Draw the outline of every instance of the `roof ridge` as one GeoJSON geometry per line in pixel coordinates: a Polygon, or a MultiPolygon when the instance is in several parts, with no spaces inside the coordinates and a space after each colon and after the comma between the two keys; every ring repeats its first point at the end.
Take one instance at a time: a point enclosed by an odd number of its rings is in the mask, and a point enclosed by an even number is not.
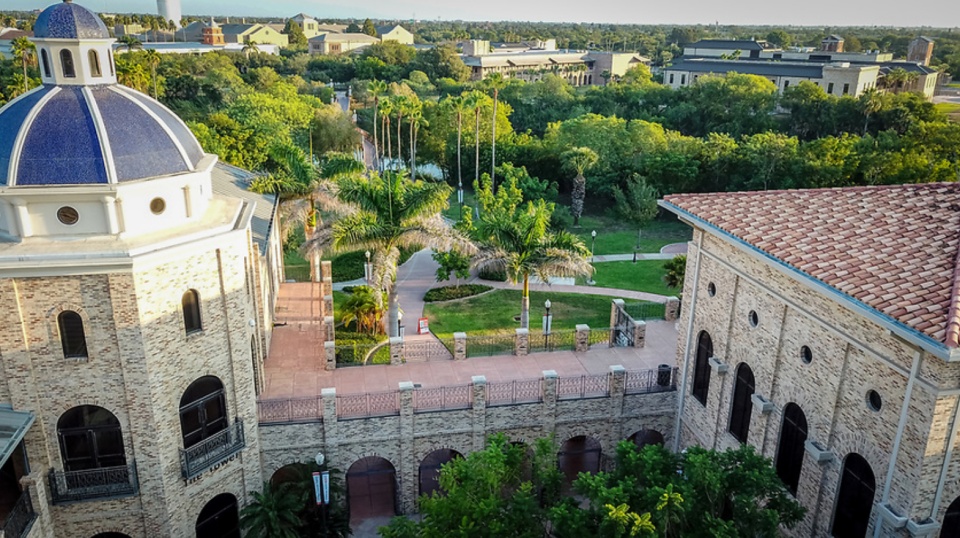
{"type": "Polygon", "coordinates": [[[688,196],[709,196],[713,197],[726,196],[746,196],[769,195],[779,196],[785,193],[798,193],[851,192],[871,190],[911,190],[950,186],[960,189],[960,184],[953,182],[932,182],[930,183],[919,183],[884,185],[857,185],[837,187],[802,188],[769,190],[763,191],[722,191],[699,193],[677,193],[665,195],[664,199],[688,196]]]}
{"type": "Polygon", "coordinates": [[[949,348],[955,348],[960,347],[960,248],[958,248],[954,264],[953,280],[950,305],[947,314],[947,323],[945,333],[945,345],[949,348]]]}

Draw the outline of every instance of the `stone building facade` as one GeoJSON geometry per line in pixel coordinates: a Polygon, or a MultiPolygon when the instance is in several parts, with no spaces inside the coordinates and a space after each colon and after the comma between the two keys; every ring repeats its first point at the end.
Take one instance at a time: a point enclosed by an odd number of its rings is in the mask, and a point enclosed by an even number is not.
{"type": "Polygon", "coordinates": [[[723,449],[747,442],[775,461],[782,478],[795,472],[794,495],[807,511],[804,521],[789,533],[796,536],[936,536],[955,536],[960,510],[960,464],[955,456],[960,418],[960,368],[957,364],[955,278],[957,239],[953,231],[960,223],[948,206],[960,197],[956,184],[853,189],[670,196],[661,204],[694,227],[689,249],[677,360],[682,372],[679,418],[676,427],[678,447],[694,445],[723,449]],[[868,494],[871,501],[859,506],[850,492],[868,494]],[[802,436],[794,435],[802,421],[802,436]]]}

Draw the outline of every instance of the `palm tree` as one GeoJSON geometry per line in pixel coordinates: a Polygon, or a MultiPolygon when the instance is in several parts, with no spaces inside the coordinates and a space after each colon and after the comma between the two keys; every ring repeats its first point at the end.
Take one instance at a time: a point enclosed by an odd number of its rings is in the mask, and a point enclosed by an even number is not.
{"type": "Polygon", "coordinates": [[[317,232],[305,245],[304,250],[309,252],[331,247],[336,252],[367,250],[372,251],[371,287],[388,293],[389,312],[386,329],[390,337],[398,336],[398,321],[399,303],[395,280],[401,248],[426,247],[444,251],[457,246],[462,250],[472,250],[471,244],[446,224],[440,213],[447,206],[450,189],[446,184],[409,181],[403,172],[387,170],[381,175],[373,173],[369,177],[347,176],[339,180],[337,196],[341,203],[349,205],[353,211],[317,232]]]}
{"type": "Polygon", "coordinates": [[[396,165],[398,170],[403,161],[402,148],[402,140],[401,129],[403,117],[409,108],[410,103],[409,98],[403,95],[398,95],[393,98],[394,110],[397,114],[397,141],[398,155],[396,165]]]}
{"type": "Polygon", "coordinates": [[[480,116],[483,99],[483,94],[476,89],[467,96],[465,102],[465,106],[474,110],[475,118],[475,183],[479,182],[479,157],[480,135],[480,116]]]}
{"type": "Polygon", "coordinates": [[[21,61],[23,72],[23,94],[29,90],[29,78],[27,72],[27,68],[28,64],[32,63],[32,59],[35,52],[35,44],[25,37],[19,37],[14,39],[11,45],[11,52],[15,58],[21,61]]]}
{"type": "Polygon", "coordinates": [[[383,145],[385,150],[383,153],[387,155],[387,159],[388,161],[392,160],[392,147],[390,125],[391,119],[391,115],[395,107],[393,99],[384,97],[381,101],[380,105],[381,119],[383,123],[382,128],[383,126],[382,132],[386,134],[387,143],[383,145]]]}
{"type": "Polygon", "coordinates": [[[268,482],[264,482],[262,492],[250,492],[253,501],[241,510],[240,517],[240,524],[246,530],[245,537],[250,538],[298,538],[301,524],[299,513],[303,508],[307,498],[304,491],[287,483],[274,487],[268,482]]]}
{"type": "Polygon", "coordinates": [[[499,90],[506,86],[506,81],[501,73],[495,72],[486,78],[485,85],[493,91],[493,98],[494,102],[493,106],[492,127],[492,152],[491,175],[491,184],[496,191],[495,171],[496,163],[496,136],[497,118],[498,98],[499,90]]]}
{"type": "Polygon", "coordinates": [[[156,100],[158,97],[158,91],[157,68],[161,62],[161,57],[159,52],[153,49],[145,51],[145,55],[146,63],[150,66],[153,85],[153,95],[156,100]]]}
{"type": "Polygon", "coordinates": [[[496,211],[484,211],[477,225],[476,236],[481,246],[480,252],[474,259],[474,265],[480,269],[505,271],[512,282],[523,281],[521,309],[521,328],[529,329],[529,278],[532,273],[545,282],[551,277],[565,277],[588,276],[594,271],[588,259],[589,251],[578,237],[565,231],[552,232],[549,227],[553,206],[541,199],[519,208],[512,212],[496,211]]]}
{"type": "Polygon", "coordinates": [[[139,39],[131,35],[124,35],[119,38],[118,41],[128,52],[134,49],[142,49],[142,44],[139,39]]]}
{"type": "Polygon", "coordinates": [[[249,56],[251,52],[257,55],[260,51],[258,47],[257,48],[258,43],[253,40],[249,40],[245,42],[245,43],[242,49],[242,53],[246,56],[245,57],[249,62],[249,56]]]}
{"type": "Polygon", "coordinates": [[[574,218],[574,226],[579,226],[579,221],[583,211],[585,195],[585,181],[584,172],[596,164],[598,160],[598,155],[591,149],[587,147],[576,147],[565,152],[561,155],[564,165],[567,169],[576,173],[576,176],[573,181],[571,207],[571,212],[574,218]]]}
{"type": "Polygon", "coordinates": [[[859,99],[864,118],[863,135],[867,134],[870,117],[881,109],[883,105],[882,95],[880,93],[876,88],[870,88],[863,93],[859,99]]]}
{"type": "Polygon", "coordinates": [[[378,299],[373,289],[369,286],[357,286],[346,300],[341,304],[341,323],[345,326],[356,321],[357,332],[367,332],[374,334],[381,332],[383,315],[382,302],[382,297],[378,299]]]}
{"type": "Polygon", "coordinates": [[[445,101],[455,114],[457,123],[457,168],[458,188],[462,190],[461,148],[462,150],[462,130],[463,116],[469,109],[469,101],[462,96],[450,96],[445,101]]]}
{"type": "Polygon", "coordinates": [[[409,150],[410,159],[409,163],[409,167],[412,180],[416,181],[416,149],[417,135],[420,127],[427,125],[427,121],[423,117],[423,108],[422,103],[418,100],[414,100],[409,103],[407,115],[408,116],[409,138],[410,145],[409,150]]]}
{"type": "Polygon", "coordinates": [[[380,96],[386,93],[388,87],[385,81],[381,81],[374,79],[368,85],[367,90],[374,100],[374,110],[373,123],[375,151],[375,163],[378,169],[382,170],[379,166],[380,161],[379,154],[379,146],[377,124],[377,118],[379,110],[380,96]]]}

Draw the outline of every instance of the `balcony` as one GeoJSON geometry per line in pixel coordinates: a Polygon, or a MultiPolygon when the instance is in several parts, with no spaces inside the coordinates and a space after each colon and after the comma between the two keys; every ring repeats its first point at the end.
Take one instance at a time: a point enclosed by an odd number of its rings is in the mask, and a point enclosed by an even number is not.
{"type": "Polygon", "coordinates": [[[32,505],[32,501],[28,490],[24,490],[21,494],[19,498],[6,515],[2,519],[0,525],[0,537],[5,538],[21,538],[26,536],[30,530],[34,521],[37,517],[32,505]]]}
{"type": "Polygon", "coordinates": [[[208,469],[236,454],[245,447],[243,421],[237,417],[234,423],[223,430],[186,449],[181,449],[181,461],[183,478],[188,480],[196,477],[208,469]]]}
{"type": "Polygon", "coordinates": [[[135,462],[124,466],[107,467],[77,471],[59,471],[52,469],[49,474],[49,482],[52,502],[55,504],[132,496],[137,494],[139,489],[135,462]]]}

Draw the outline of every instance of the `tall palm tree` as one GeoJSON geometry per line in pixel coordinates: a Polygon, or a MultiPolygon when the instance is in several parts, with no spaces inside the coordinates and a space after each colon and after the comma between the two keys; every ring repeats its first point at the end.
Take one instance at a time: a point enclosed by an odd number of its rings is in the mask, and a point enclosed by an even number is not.
{"type": "Polygon", "coordinates": [[[410,143],[409,152],[410,157],[409,166],[412,181],[416,179],[416,158],[417,138],[420,127],[425,126],[428,124],[423,115],[423,107],[421,101],[411,101],[408,110],[408,122],[410,143]]]}
{"type": "Polygon", "coordinates": [[[395,107],[393,99],[384,97],[381,101],[380,105],[381,119],[383,123],[382,130],[386,137],[386,142],[383,146],[385,151],[381,152],[386,155],[388,163],[392,158],[392,148],[390,124],[391,122],[391,115],[395,107]]]}
{"type": "Polygon", "coordinates": [[[253,499],[240,513],[240,525],[246,530],[245,536],[249,538],[298,538],[301,521],[299,515],[307,499],[306,492],[289,484],[284,484],[274,487],[268,482],[264,482],[262,492],[253,491],[250,494],[253,499]]]}
{"type": "Polygon", "coordinates": [[[134,49],[142,49],[142,44],[139,39],[131,35],[124,35],[119,38],[118,41],[128,52],[134,49]]]}
{"type": "Polygon", "coordinates": [[[561,155],[564,165],[567,169],[576,173],[576,175],[573,181],[572,194],[571,212],[574,218],[574,225],[579,227],[579,221],[583,211],[585,195],[585,180],[584,173],[590,168],[596,164],[598,160],[598,155],[591,149],[587,147],[575,147],[565,152],[561,155]]]}
{"type": "Polygon", "coordinates": [[[259,54],[260,50],[257,46],[259,44],[253,40],[249,40],[245,42],[243,47],[241,51],[245,56],[245,57],[249,62],[249,57],[251,52],[255,54],[259,54]]]}
{"type": "Polygon", "coordinates": [[[859,99],[860,104],[864,118],[863,135],[867,134],[870,117],[881,110],[883,103],[882,96],[876,88],[870,88],[863,93],[859,99]]]}
{"type": "Polygon", "coordinates": [[[479,254],[474,258],[474,265],[480,269],[505,271],[512,282],[523,281],[521,308],[521,328],[529,329],[529,278],[532,273],[545,282],[551,277],[566,277],[589,276],[593,270],[588,258],[589,252],[580,239],[566,231],[551,232],[549,226],[553,205],[541,199],[518,208],[514,212],[494,211],[484,211],[476,226],[476,238],[481,246],[479,254]]]}
{"type": "Polygon", "coordinates": [[[492,90],[494,103],[493,104],[492,129],[492,151],[491,174],[491,184],[496,191],[495,169],[496,165],[496,139],[497,117],[498,99],[499,91],[506,86],[506,81],[501,73],[495,72],[488,76],[485,80],[486,86],[492,90]]]}
{"type": "Polygon", "coordinates": [[[331,247],[336,252],[367,250],[372,252],[371,286],[376,290],[387,291],[389,311],[386,330],[390,337],[398,336],[399,301],[395,280],[401,248],[427,247],[442,251],[457,247],[463,250],[472,250],[471,244],[446,224],[440,213],[447,206],[450,189],[446,184],[409,181],[403,172],[387,170],[381,175],[372,172],[369,177],[347,176],[339,180],[337,196],[340,202],[351,207],[354,211],[317,232],[303,248],[308,252],[331,247]]]}
{"type": "Polygon", "coordinates": [[[463,116],[468,110],[468,101],[462,96],[453,96],[449,97],[445,100],[448,105],[456,115],[457,129],[457,168],[458,188],[462,190],[461,148],[462,150],[462,130],[463,116]]]}
{"type": "Polygon", "coordinates": [[[479,158],[480,136],[480,116],[483,100],[483,94],[476,89],[467,96],[465,104],[468,108],[473,109],[475,117],[475,183],[479,182],[479,158]]]}
{"type": "Polygon", "coordinates": [[[152,49],[145,51],[145,55],[146,63],[150,66],[151,72],[151,76],[153,83],[153,95],[155,99],[158,99],[158,91],[157,68],[161,62],[161,58],[160,54],[157,50],[152,49]]]}
{"type": "Polygon", "coordinates": [[[398,95],[393,98],[394,110],[397,115],[397,145],[398,153],[396,165],[399,170],[401,165],[399,164],[403,162],[402,147],[402,141],[401,128],[404,114],[408,111],[410,104],[409,98],[403,95],[398,95]]]}
{"type": "Polygon", "coordinates": [[[25,37],[18,37],[11,42],[11,52],[15,58],[21,61],[23,72],[23,92],[26,93],[29,89],[29,78],[27,72],[28,64],[32,63],[32,59],[35,52],[35,44],[25,37]]]}
{"type": "Polygon", "coordinates": [[[373,97],[374,103],[373,129],[375,149],[375,167],[381,171],[380,165],[378,132],[377,125],[380,100],[380,96],[386,93],[388,87],[386,82],[374,79],[368,83],[367,89],[369,94],[373,97]]]}

